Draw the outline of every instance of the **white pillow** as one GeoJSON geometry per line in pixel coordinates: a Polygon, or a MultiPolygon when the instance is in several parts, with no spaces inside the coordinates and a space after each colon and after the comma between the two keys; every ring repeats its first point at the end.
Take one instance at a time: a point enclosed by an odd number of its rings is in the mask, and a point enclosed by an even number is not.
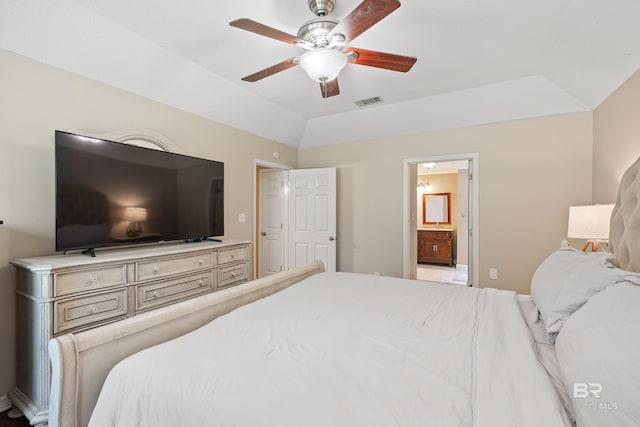
{"type": "Polygon", "coordinates": [[[617,268],[616,267],[616,271],[617,271],[619,276],[627,281],[637,285],[640,285],[640,273],[627,271],[617,268]]]}
{"type": "Polygon", "coordinates": [[[536,304],[547,329],[547,333],[551,335],[558,334],[567,318],[589,300],[591,296],[616,283],[624,281],[619,272],[609,260],[613,255],[605,252],[586,253],[573,249],[562,249],[553,253],[541,264],[533,275],[531,287],[531,296],[536,304]]]}
{"type": "Polygon", "coordinates": [[[583,427],[622,426],[638,426],[640,418],[640,401],[638,397],[638,386],[640,382],[640,370],[637,365],[640,358],[640,309],[640,286],[626,282],[612,286],[594,296],[581,308],[568,319],[562,331],[557,337],[555,349],[564,385],[572,395],[577,425],[583,427]]]}

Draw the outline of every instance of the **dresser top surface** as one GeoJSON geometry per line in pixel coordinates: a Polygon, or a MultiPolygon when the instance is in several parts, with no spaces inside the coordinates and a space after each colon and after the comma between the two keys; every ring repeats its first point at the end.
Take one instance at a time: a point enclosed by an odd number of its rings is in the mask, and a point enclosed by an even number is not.
{"type": "Polygon", "coordinates": [[[44,256],[17,259],[10,261],[14,266],[24,268],[33,271],[50,271],[56,269],[68,267],[88,266],[106,263],[125,262],[135,259],[137,260],[147,258],[185,254],[205,250],[222,249],[237,245],[247,245],[252,242],[245,240],[225,239],[221,242],[208,241],[198,242],[183,242],[125,248],[96,250],[96,258],[81,253],[59,254],[44,256]]]}

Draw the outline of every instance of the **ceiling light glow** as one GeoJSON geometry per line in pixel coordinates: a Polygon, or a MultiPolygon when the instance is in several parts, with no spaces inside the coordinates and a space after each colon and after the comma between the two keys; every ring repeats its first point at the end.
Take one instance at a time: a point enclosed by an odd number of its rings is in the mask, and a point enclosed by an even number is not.
{"type": "Polygon", "coordinates": [[[347,59],[345,54],[338,50],[327,48],[319,48],[305,53],[299,60],[299,65],[308,75],[311,79],[320,82],[324,82],[334,80],[342,69],[347,65],[347,59]]]}

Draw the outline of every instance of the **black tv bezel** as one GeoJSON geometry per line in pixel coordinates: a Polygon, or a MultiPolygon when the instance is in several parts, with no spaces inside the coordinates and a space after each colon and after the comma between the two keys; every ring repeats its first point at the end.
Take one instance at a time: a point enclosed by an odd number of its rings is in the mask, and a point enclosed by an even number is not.
{"type": "Polygon", "coordinates": [[[130,144],[125,141],[116,141],[107,139],[100,137],[89,136],[67,131],[59,130],[55,130],[54,137],[54,162],[55,226],[55,250],[60,253],[64,253],[80,251],[85,254],[95,256],[95,249],[123,248],[128,247],[157,245],[169,243],[186,242],[199,242],[208,240],[217,241],[222,241],[217,238],[224,237],[225,229],[225,211],[224,194],[223,197],[223,204],[222,208],[223,212],[221,225],[222,233],[209,236],[198,236],[179,238],[169,240],[163,239],[139,241],[140,242],[123,242],[111,241],[98,244],[80,246],[64,247],[59,247],[58,236],[59,224],[58,213],[58,207],[59,199],[57,194],[58,190],[58,161],[57,138],[58,134],[65,134],[70,136],[90,139],[118,145],[134,150],[144,150],[151,151],[155,153],[164,153],[171,156],[189,158],[218,164],[222,167],[223,183],[223,195],[225,191],[226,170],[224,161],[215,160],[168,151],[164,149],[158,150],[151,148],[130,144]]]}

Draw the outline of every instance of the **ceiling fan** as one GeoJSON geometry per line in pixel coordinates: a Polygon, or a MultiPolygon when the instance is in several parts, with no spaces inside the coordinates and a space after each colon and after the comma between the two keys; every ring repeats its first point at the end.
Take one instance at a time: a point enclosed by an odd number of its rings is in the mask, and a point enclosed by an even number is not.
{"type": "Polygon", "coordinates": [[[300,47],[308,51],[301,55],[293,57],[243,78],[246,82],[254,82],[279,72],[298,65],[305,70],[311,79],[319,82],[323,98],[339,95],[338,74],[348,63],[363,65],[395,71],[408,72],[415,63],[418,58],[349,47],[348,43],[401,6],[399,0],[365,0],[350,13],[347,17],[340,21],[327,17],[336,4],[336,0],[308,0],[309,9],[318,17],[303,24],[296,36],[281,31],[247,18],[242,18],[228,23],[232,26],[300,47]]]}

